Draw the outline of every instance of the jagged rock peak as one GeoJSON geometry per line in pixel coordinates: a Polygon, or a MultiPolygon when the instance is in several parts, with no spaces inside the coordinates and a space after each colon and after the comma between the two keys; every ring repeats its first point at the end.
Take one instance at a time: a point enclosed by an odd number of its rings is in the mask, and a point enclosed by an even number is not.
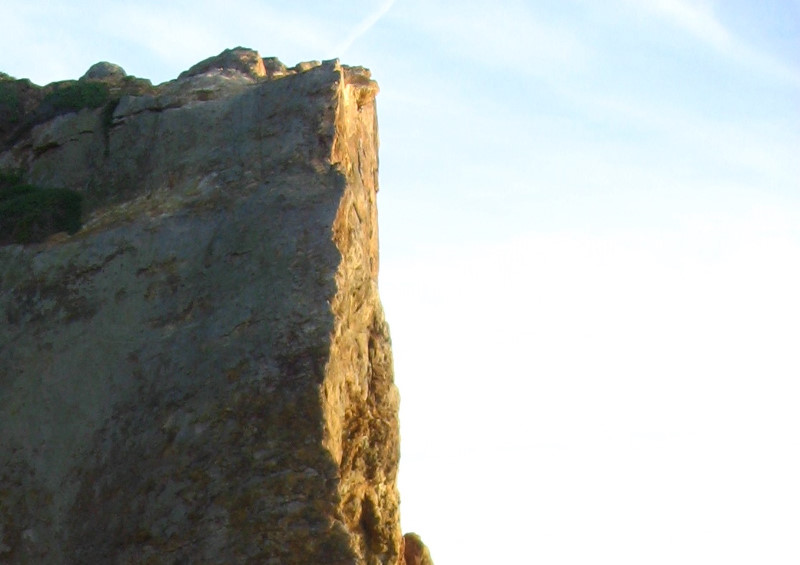
{"type": "Polygon", "coordinates": [[[188,70],[179,75],[179,79],[190,77],[214,71],[236,71],[256,79],[265,77],[267,74],[264,63],[258,52],[249,48],[239,47],[231,49],[226,49],[218,55],[208,58],[194,65],[188,70]]]}
{"type": "Polygon", "coordinates": [[[266,72],[267,72],[267,76],[276,78],[284,75],[287,73],[287,69],[285,65],[276,57],[266,57],[262,59],[266,72]]]}
{"type": "Polygon", "coordinates": [[[189,69],[181,73],[178,77],[179,82],[201,76],[218,75],[232,77],[243,76],[255,81],[280,78],[304,72],[321,66],[322,62],[316,60],[300,62],[293,67],[289,68],[276,57],[261,57],[257,51],[243,47],[238,47],[231,49],[226,49],[216,56],[210,57],[194,65],[189,69]]]}

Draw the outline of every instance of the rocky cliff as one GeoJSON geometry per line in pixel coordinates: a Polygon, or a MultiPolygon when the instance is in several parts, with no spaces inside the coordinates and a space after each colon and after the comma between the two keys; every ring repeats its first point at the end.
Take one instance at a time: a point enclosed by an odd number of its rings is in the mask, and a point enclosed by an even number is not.
{"type": "Polygon", "coordinates": [[[367,70],[333,61],[306,63],[290,68],[241,47],[199,63],[173,81],[155,86],[105,62],[94,66],[81,79],[41,87],[0,74],[0,182],[0,230],[6,234],[0,258],[0,563],[161,563],[392,564],[404,562],[395,482],[399,455],[398,396],[393,380],[390,338],[378,295],[376,84],[367,70]],[[64,232],[43,191],[58,189],[79,196],[80,221],[64,232]]]}

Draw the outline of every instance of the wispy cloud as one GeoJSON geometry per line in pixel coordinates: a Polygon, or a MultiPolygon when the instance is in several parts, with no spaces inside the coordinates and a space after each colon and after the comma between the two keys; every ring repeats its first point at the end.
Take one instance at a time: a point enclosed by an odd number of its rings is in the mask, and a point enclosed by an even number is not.
{"type": "Polygon", "coordinates": [[[341,56],[362,36],[370,30],[380,19],[384,17],[392,7],[396,0],[385,0],[377,9],[361,21],[342,42],[337,45],[334,49],[333,56],[341,56]]]}
{"type": "MultiPolygon", "coordinates": [[[[659,157],[653,171],[663,175],[660,181],[679,185],[688,181],[679,174],[680,162],[694,172],[691,176],[708,175],[715,171],[724,178],[723,171],[731,172],[736,171],[739,176],[738,182],[742,187],[753,183],[755,179],[774,190],[791,193],[800,172],[800,166],[794,156],[800,137],[783,119],[747,118],[739,116],[708,116],[695,109],[685,108],[668,103],[627,96],[621,93],[608,94],[597,91],[587,93],[576,89],[563,92],[585,115],[590,123],[603,123],[612,127],[629,128],[653,147],[659,147],[659,157]]],[[[632,144],[626,152],[629,160],[637,151],[632,144]]]]}
{"type": "Polygon", "coordinates": [[[444,48],[460,58],[466,58],[485,67],[534,76],[552,81],[571,71],[584,68],[591,54],[589,49],[574,29],[544,16],[525,3],[512,1],[500,3],[476,0],[468,3],[446,1],[417,3],[405,13],[409,24],[439,41],[444,48]]]}
{"type": "Polygon", "coordinates": [[[654,15],[687,32],[716,50],[736,60],[740,63],[767,74],[800,88],[800,74],[796,69],[748,44],[738,37],[722,22],[714,9],[714,5],[706,0],[624,0],[629,4],[636,6],[643,11],[654,15]]]}
{"type": "Polygon", "coordinates": [[[717,49],[722,51],[731,47],[732,41],[732,35],[719,20],[714,12],[713,7],[703,2],[680,0],[637,0],[636,3],[659,15],[717,49]]]}

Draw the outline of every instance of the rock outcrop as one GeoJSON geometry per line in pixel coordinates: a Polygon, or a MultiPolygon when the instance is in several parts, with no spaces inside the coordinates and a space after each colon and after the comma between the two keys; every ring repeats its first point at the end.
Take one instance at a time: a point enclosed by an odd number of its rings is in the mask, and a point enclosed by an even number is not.
{"type": "Polygon", "coordinates": [[[422,541],[419,535],[412,532],[404,535],[404,555],[405,565],[434,565],[428,548],[422,541]]]}
{"type": "Polygon", "coordinates": [[[399,452],[397,391],[394,385],[389,335],[378,295],[376,85],[367,70],[330,61],[288,67],[240,47],[195,65],[178,79],[155,87],[106,62],[94,66],[80,80],[41,87],[0,75],[0,171],[13,171],[30,185],[75,191],[84,199],[82,227],[75,234],[54,233],[38,244],[0,246],[0,563],[151,563],[394,564],[404,562],[396,480],[399,452]]]}

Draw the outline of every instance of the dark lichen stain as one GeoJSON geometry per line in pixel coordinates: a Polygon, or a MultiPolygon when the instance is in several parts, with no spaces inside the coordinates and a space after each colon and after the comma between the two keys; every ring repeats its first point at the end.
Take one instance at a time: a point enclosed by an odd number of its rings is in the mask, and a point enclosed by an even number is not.
{"type": "Polygon", "coordinates": [[[13,304],[7,312],[7,321],[12,324],[17,324],[26,319],[32,322],[38,322],[60,314],[66,322],[72,322],[93,317],[97,311],[96,305],[91,304],[86,297],[81,294],[79,288],[67,280],[55,281],[48,281],[41,278],[34,278],[17,287],[12,291],[14,297],[13,304]]]}
{"type": "Polygon", "coordinates": [[[18,324],[25,320],[36,322],[48,319],[52,316],[61,316],[64,321],[73,322],[92,318],[97,312],[100,304],[89,301],[82,291],[82,287],[91,283],[92,276],[101,271],[116,258],[132,249],[124,246],[106,257],[102,261],[89,265],[80,265],[70,264],[59,270],[54,276],[47,278],[32,274],[11,290],[13,298],[6,312],[6,319],[11,324],[18,324]]]}

